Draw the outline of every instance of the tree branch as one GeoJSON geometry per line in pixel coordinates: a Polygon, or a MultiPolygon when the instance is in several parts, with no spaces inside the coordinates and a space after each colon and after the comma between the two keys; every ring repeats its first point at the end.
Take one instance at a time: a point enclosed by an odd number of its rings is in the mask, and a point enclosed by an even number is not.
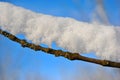
{"type": "Polygon", "coordinates": [[[0,30],[0,34],[8,38],[13,41],[17,42],[17,43],[21,44],[22,47],[27,47],[32,49],[36,51],[41,51],[46,52],[46,53],[55,55],[56,57],[61,56],[66,58],[70,60],[80,60],[93,63],[98,64],[104,66],[111,67],[120,68],[120,62],[115,62],[107,60],[102,60],[86,57],[82,56],[78,53],[65,52],[61,50],[56,50],[49,48],[45,48],[39,45],[36,45],[32,43],[27,42],[26,40],[22,40],[11,34],[7,32],[2,30],[1,28],[0,30]]]}

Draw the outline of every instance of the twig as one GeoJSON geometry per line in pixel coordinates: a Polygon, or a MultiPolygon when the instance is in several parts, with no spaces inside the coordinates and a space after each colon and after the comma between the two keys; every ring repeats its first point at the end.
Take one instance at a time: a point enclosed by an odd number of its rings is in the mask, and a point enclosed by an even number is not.
{"type": "Polygon", "coordinates": [[[15,36],[14,35],[2,30],[1,28],[0,30],[0,34],[8,38],[13,41],[17,42],[17,43],[21,44],[22,47],[27,47],[32,49],[36,51],[41,51],[46,52],[46,53],[55,55],[57,57],[61,56],[66,58],[70,60],[80,60],[93,63],[98,64],[104,66],[118,68],[120,68],[120,62],[115,62],[107,60],[103,60],[91,58],[83,56],[82,56],[78,53],[65,52],[61,50],[56,50],[49,48],[45,48],[39,45],[36,45],[32,43],[27,42],[26,40],[22,40],[18,38],[15,36]]]}

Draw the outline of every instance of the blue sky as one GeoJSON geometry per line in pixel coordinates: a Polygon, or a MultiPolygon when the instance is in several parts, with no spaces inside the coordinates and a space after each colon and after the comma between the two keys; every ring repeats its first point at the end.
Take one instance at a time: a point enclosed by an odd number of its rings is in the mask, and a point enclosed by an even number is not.
{"type": "MultiPolygon", "coordinates": [[[[74,78],[74,75],[79,74],[81,77],[82,73],[81,72],[77,72],[82,69],[84,70],[88,70],[89,67],[92,70],[94,70],[99,66],[94,64],[80,61],[70,61],[66,59],[61,57],[57,57],[57,58],[52,55],[46,54],[40,51],[36,52],[27,48],[22,48],[19,44],[12,41],[0,35],[0,73],[2,76],[0,76],[3,80],[4,77],[3,76],[6,75],[7,77],[16,75],[18,79],[16,80],[26,80],[25,78],[31,77],[35,78],[38,77],[38,79],[39,80],[41,80],[39,78],[43,78],[43,80],[66,80],[72,77],[74,78]]],[[[9,2],[18,6],[20,6],[38,13],[49,14],[49,15],[67,17],[71,17],[80,21],[89,22],[91,22],[92,14],[92,13],[94,10],[96,5],[96,1],[94,0],[90,1],[92,0],[28,0],[0,0],[0,1],[4,1],[9,2]]],[[[104,5],[109,21],[111,25],[115,25],[119,26],[120,24],[120,1],[118,0],[104,0],[104,5]]],[[[96,56],[92,53],[85,56],[94,57],[96,56]]],[[[53,48],[57,49],[57,47],[53,42],[53,48]]],[[[22,35],[18,35],[18,37],[23,38],[25,37],[22,35]]]]}

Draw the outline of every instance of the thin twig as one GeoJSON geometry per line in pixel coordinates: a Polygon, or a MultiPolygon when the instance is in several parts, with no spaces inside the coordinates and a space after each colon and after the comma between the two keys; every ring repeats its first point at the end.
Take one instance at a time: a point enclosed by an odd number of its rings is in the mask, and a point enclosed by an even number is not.
{"type": "Polygon", "coordinates": [[[78,53],[65,52],[61,50],[56,50],[49,48],[45,48],[39,45],[36,45],[32,43],[30,43],[25,40],[20,39],[15,36],[14,35],[2,30],[1,28],[0,30],[0,34],[8,38],[13,41],[18,43],[21,44],[22,47],[27,47],[32,49],[36,51],[41,51],[46,52],[46,53],[55,55],[57,57],[61,56],[66,58],[70,60],[80,60],[92,63],[98,64],[104,66],[118,68],[120,68],[120,62],[115,62],[107,60],[103,60],[91,58],[83,56],[82,56],[78,53]]]}

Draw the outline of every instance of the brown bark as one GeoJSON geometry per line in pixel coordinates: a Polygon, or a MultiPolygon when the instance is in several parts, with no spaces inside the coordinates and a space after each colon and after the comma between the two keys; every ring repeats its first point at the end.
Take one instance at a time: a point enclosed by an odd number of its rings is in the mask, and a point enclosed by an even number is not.
{"type": "Polygon", "coordinates": [[[78,53],[65,52],[61,50],[56,50],[49,48],[45,48],[39,45],[36,45],[32,43],[27,42],[26,40],[22,40],[11,34],[7,32],[0,29],[0,34],[8,38],[13,41],[17,42],[17,43],[21,44],[22,47],[27,47],[32,49],[36,51],[41,51],[46,52],[46,53],[55,55],[57,57],[61,56],[66,58],[70,60],[80,60],[93,63],[98,64],[104,66],[118,68],[120,68],[120,62],[115,62],[107,60],[103,60],[91,58],[83,56],[78,53]]]}

